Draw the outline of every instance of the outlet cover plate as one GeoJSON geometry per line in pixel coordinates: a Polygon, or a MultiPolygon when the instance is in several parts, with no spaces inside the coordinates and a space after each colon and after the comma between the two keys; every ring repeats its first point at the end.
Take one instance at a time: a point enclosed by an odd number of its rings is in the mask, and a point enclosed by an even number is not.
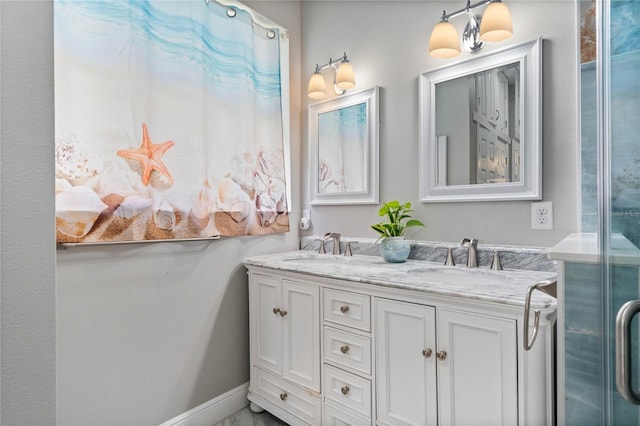
{"type": "Polygon", "coordinates": [[[553,207],[552,202],[548,201],[546,202],[536,202],[531,204],[531,225],[532,229],[537,230],[553,230],[553,207]]]}

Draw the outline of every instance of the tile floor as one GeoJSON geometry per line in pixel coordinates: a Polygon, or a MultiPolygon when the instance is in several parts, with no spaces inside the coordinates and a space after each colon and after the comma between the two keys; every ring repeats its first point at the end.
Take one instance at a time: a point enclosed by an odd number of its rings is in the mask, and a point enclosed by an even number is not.
{"type": "Polygon", "coordinates": [[[266,411],[257,414],[252,412],[248,407],[245,408],[220,422],[215,424],[214,426],[287,426],[287,424],[278,419],[266,411]]]}

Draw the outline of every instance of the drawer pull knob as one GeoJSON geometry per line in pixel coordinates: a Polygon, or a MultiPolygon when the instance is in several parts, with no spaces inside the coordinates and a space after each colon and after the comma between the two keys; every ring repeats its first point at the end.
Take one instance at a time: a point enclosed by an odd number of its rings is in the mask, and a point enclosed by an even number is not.
{"type": "Polygon", "coordinates": [[[438,360],[443,361],[447,358],[447,354],[446,351],[439,351],[436,356],[437,356],[438,360]]]}
{"type": "Polygon", "coordinates": [[[350,390],[349,386],[343,386],[341,389],[341,393],[346,396],[349,392],[350,390]]]}
{"type": "Polygon", "coordinates": [[[342,354],[346,354],[349,350],[350,349],[348,345],[345,345],[341,346],[340,350],[342,354]]]}
{"type": "Polygon", "coordinates": [[[427,348],[422,350],[422,355],[426,358],[430,358],[432,355],[432,350],[431,348],[427,348]]]}
{"type": "Polygon", "coordinates": [[[284,401],[286,400],[288,396],[286,392],[280,394],[280,398],[283,402],[284,401]]]}
{"type": "Polygon", "coordinates": [[[276,316],[277,315],[280,313],[280,308],[275,307],[273,308],[273,312],[276,316]]]}
{"type": "Polygon", "coordinates": [[[349,312],[349,307],[348,305],[344,305],[340,307],[340,309],[341,313],[345,314],[349,312]]]}
{"type": "Polygon", "coordinates": [[[288,312],[285,310],[281,310],[279,313],[281,317],[285,317],[286,316],[288,312]]]}

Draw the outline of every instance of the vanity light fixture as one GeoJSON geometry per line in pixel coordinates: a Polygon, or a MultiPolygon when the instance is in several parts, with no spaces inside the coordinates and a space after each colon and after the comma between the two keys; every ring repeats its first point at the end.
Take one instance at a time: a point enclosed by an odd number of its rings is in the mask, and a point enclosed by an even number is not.
{"type": "Polygon", "coordinates": [[[348,59],[346,52],[340,59],[334,60],[330,58],[328,63],[321,65],[316,64],[315,72],[309,80],[308,89],[308,96],[313,99],[321,99],[327,97],[326,83],[321,71],[325,69],[331,68],[335,70],[334,81],[334,89],[336,94],[340,95],[345,93],[346,91],[355,87],[355,78],[352,66],[348,59]]]}
{"type": "Polygon", "coordinates": [[[488,42],[499,42],[511,37],[513,33],[513,27],[510,13],[506,5],[499,0],[482,0],[474,4],[467,0],[466,8],[447,14],[444,9],[439,23],[433,28],[429,42],[429,54],[434,57],[445,58],[453,58],[461,53],[458,32],[454,25],[450,23],[448,19],[464,14],[468,16],[468,22],[463,32],[462,43],[466,50],[472,53],[477,53],[488,42]],[[472,10],[488,4],[481,19],[476,16],[472,10]]]}

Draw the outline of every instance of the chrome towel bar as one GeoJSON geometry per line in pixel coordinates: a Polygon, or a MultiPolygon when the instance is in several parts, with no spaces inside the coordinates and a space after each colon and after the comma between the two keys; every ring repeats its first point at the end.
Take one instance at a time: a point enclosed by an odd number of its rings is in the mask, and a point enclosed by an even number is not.
{"type": "Polygon", "coordinates": [[[528,287],[524,311],[523,340],[524,349],[528,351],[532,348],[537,336],[539,327],[540,311],[539,309],[534,310],[534,323],[532,336],[529,338],[529,327],[530,307],[531,297],[534,290],[539,290],[555,298],[557,297],[557,281],[553,279],[542,281],[528,287]]]}

